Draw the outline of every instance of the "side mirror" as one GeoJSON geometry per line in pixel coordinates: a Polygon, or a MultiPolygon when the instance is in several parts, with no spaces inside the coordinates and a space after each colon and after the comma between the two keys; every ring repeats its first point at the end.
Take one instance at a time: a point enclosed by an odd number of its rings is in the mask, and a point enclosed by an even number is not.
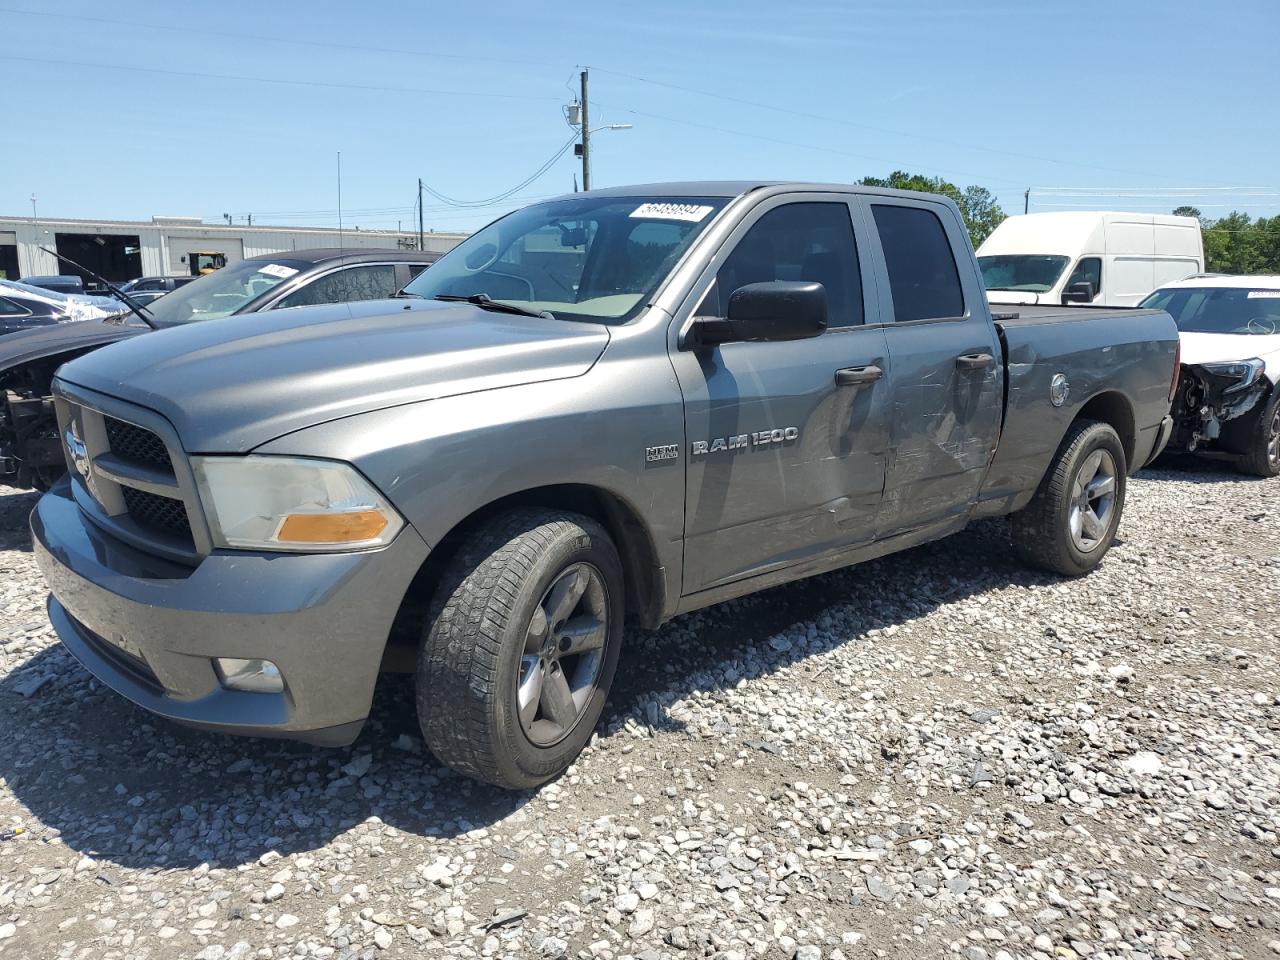
{"type": "Polygon", "coordinates": [[[1069,285],[1062,294],[1062,301],[1064,305],[1070,303],[1091,303],[1096,294],[1093,283],[1089,281],[1081,281],[1069,285]]]}
{"type": "Polygon", "coordinates": [[[726,318],[699,318],[691,329],[693,346],[710,346],[739,341],[789,341],[819,336],[827,329],[828,313],[826,290],[821,283],[809,281],[772,281],[748,284],[735,290],[730,296],[726,318]]]}

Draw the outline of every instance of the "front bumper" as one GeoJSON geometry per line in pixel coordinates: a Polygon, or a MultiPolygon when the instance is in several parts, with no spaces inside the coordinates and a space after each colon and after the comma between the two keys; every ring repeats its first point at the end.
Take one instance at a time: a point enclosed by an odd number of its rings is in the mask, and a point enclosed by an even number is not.
{"type": "Polygon", "coordinates": [[[213,553],[191,568],[146,554],[97,529],[78,509],[65,478],[39,501],[31,517],[35,557],[51,589],[49,616],[60,639],[84,666],[105,685],[144,708],[180,723],[231,733],[288,738],[329,745],[349,744],[358,734],[367,716],[384,648],[399,605],[428,552],[425,542],[408,526],[387,548],[370,552],[314,555],[225,551],[213,553]],[[281,694],[250,693],[223,688],[213,667],[212,657],[263,658],[278,664],[286,686],[281,694]]]}

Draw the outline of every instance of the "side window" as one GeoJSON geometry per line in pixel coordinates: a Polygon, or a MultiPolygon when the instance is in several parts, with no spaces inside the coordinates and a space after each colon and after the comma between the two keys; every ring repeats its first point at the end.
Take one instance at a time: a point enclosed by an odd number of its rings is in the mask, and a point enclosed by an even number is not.
{"type": "Polygon", "coordinates": [[[396,292],[395,266],[390,264],[379,264],[349,267],[328,274],[286,296],[277,307],[286,307],[359,301],[389,297],[396,292]]]}
{"type": "Polygon", "coordinates": [[[164,290],[164,280],[152,280],[146,280],[138,282],[133,288],[134,290],[141,291],[164,290]]]}
{"type": "Polygon", "coordinates": [[[830,328],[859,325],[864,322],[863,298],[858,258],[849,210],[845,204],[830,202],[791,203],[777,207],[763,215],[741,239],[717,274],[716,279],[696,312],[703,316],[725,316],[730,295],[745,284],[778,280],[815,281],[823,284],[827,295],[830,328]]]}
{"type": "Polygon", "coordinates": [[[10,300],[0,297],[0,316],[18,316],[27,315],[29,311],[10,300]]]}
{"type": "Polygon", "coordinates": [[[1075,283],[1088,282],[1092,284],[1095,296],[1101,293],[1101,259],[1096,257],[1087,257],[1081,259],[1075,267],[1067,281],[1066,290],[1075,283]]]}
{"type": "Polygon", "coordinates": [[[430,266],[430,264],[422,263],[409,263],[408,266],[409,275],[410,279],[415,278],[430,266]]]}
{"type": "Polygon", "coordinates": [[[964,313],[963,295],[954,255],[943,225],[934,212],[918,207],[873,203],[872,208],[888,271],[896,322],[959,317],[964,313]]]}

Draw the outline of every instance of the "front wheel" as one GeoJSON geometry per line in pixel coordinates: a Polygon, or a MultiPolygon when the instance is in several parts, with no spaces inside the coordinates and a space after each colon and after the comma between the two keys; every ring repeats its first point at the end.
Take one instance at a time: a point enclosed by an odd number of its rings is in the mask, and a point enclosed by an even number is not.
{"type": "Polygon", "coordinates": [[[418,663],[416,693],[419,721],[428,746],[441,761],[470,776],[506,788],[533,788],[563,773],[587,744],[602,711],[616,666],[623,630],[623,574],[617,551],[604,528],[588,517],[557,510],[518,510],[493,518],[471,533],[445,571],[426,628],[418,663]]]}
{"type": "Polygon", "coordinates": [[[1258,426],[1248,451],[1239,464],[1242,470],[1253,475],[1264,477],[1274,477],[1280,475],[1280,385],[1273,389],[1273,396],[1259,418],[1258,426]]]}
{"type": "Polygon", "coordinates": [[[1068,431],[1030,504],[1011,518],[1015,545],[1026,562],[1063,575],[1079,576],[1097,567],[1113,543],[1122,513],[1126,489],[1127,467],[1124,448],[1114,429],[1106,423],[1082,420],[1074,423],[1068,431]]]}

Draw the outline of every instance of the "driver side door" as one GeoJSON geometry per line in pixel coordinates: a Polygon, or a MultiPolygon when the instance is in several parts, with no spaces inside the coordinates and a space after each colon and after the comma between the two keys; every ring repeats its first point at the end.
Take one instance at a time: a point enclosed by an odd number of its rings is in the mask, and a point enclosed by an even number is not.
{"type": "Polygon", "coordinates": [[[884,331],[878,326],[874,295],[864,299],[863,289],[875,289],[854,237],[854,207],[839,195],[799,194],[768,199],[744,219],[695,285],[687,327],[698,316],[725,316],[729,295],[744,284],[777,280],[817,281],[824,285],[828,301],[828,330],[816,338],[778,342],[733,342],[696,350],[673,343],[670,355],[684,398],[687,450],[683,594],[688,595],[791,566],[874,539],[884,484],[892,374],[884,331]]]}

